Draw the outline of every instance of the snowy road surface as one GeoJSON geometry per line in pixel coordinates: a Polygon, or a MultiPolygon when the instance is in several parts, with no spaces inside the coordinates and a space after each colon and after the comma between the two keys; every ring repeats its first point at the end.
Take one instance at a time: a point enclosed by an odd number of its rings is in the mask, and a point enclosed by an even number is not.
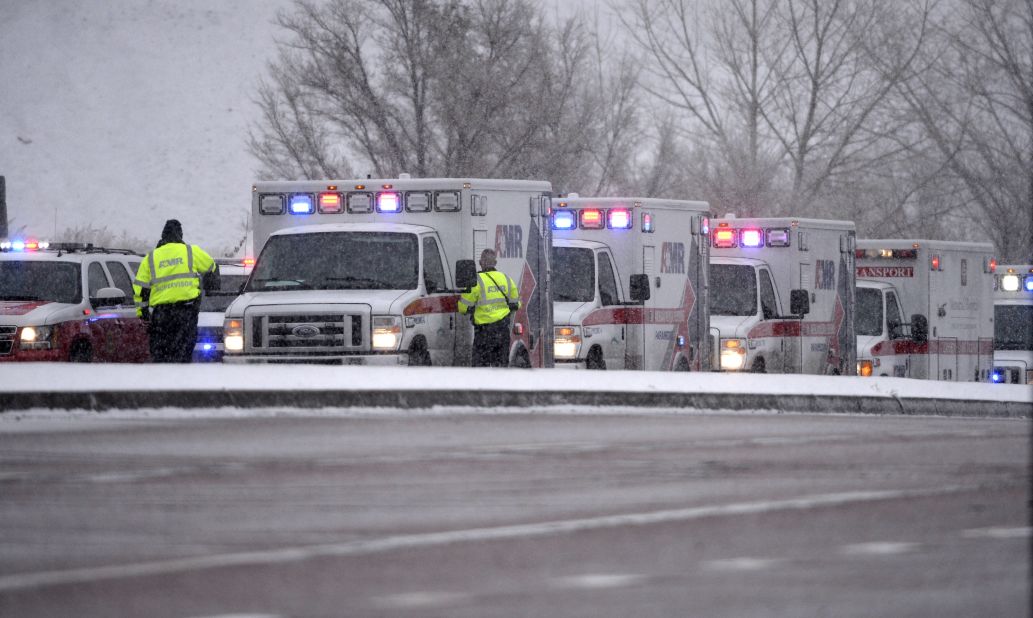
{"type": "Polygon", "coordinates": [[[1026,616],[1030,598],[1030,420],[747,413],[728,414],[620,409],[411,411],[380,409],[299,413],[286,410],[3,414],[0,423],[0,616],[615,616],[898,615],[921,616],[1026,616]]]}

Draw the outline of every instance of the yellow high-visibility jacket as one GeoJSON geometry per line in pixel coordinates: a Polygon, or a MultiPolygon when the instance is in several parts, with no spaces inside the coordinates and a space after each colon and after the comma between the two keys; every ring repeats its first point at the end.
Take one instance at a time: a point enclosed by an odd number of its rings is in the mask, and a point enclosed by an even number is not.
{"type": "Polygon", "coordinates": [[[516,283],[504,273],[496,270],[478,272],[478,283],[467,292],[462,294],[458,302],[458,309],[460,313],[465,314],[473,307],[473,323],[479,325],[493,323],[503,319],[510,313],[508,302],[515,302],[520,307],[520,293],[516,283]]]}
{"type": "Polygon", "coordinates": [[[137,314],[140,318],[148,307],[188,301],[198,298],[201,293],[201,276],[218,272],[215,260],[198,246],[172,242],[163,245],[151,251],[141,263],[133,284],[137,314]]]}

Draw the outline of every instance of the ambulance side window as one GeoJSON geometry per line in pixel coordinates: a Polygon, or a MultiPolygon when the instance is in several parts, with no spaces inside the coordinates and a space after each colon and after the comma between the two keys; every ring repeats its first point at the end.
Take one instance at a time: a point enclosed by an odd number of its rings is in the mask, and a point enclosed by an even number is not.
{"type": "Polygon", "coordinates": [[[617,287],[610,258],[608,253],[598,253],[599,288],[601,303],[604,306],[613,305],[619,302],[617,287]]]}
{"type": "Polygon", "coordinates": [[[128,300],[132,300],[133,294],[131,279],[127,272],[126,267],[121,262],[115,261],[110,261],[106,263],[110,274],[114,282],[115,286],[122,290],[128,300]]]}
{"type": "Polygon", "coordinates": [[[424,281],[427,293],[430,294],[446,291],[446,279],[437,243],[433,237],[428,236],[423,238],[423,259],[424,281]]]}
{"type": "Polygon", "coordinates": [[[777,302],[769,271],[761,268],[760,273],[760,299],[764,319],[772,319],[778,317],[778,311],[777,302]]]}
{"type": "Polygon", "coordinates": [[[887,292],[886,307],[887,324],[889,331],[889,335],[890,339],[896,339],[904,337],[902,315],[894,292],[887,292]]]}
{"type": "Polygon", "coordinates": [[[89,297],[93,298],[97,296],[97,293],[101,288],[108,287],[108,281],[100,262],[94,262],[90,264],[88,271],[88,283],[89,297]]]}

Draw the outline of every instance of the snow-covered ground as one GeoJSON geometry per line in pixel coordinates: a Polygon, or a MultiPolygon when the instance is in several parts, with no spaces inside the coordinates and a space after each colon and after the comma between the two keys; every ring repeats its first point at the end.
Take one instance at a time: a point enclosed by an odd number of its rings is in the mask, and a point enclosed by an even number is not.
{"type": "Polygon", "coordinates": [[[297,365],[256,365],[250,366],[211,364],[177,365],[94,365],[25,363],[0,366],[0,393],[135,391],[293,391],[347,390],[366,391],[449,391],[474,389],[487,390],[568,392],[576,390],[602,392],[723,393],[918,398],[1033,403],[1033,386],[940,382],[884,377],[869,378],[755,374],[639,372],[629,371],[592,372],[555,369],[523,370],[452,368],[421,368],[297,365]]]}

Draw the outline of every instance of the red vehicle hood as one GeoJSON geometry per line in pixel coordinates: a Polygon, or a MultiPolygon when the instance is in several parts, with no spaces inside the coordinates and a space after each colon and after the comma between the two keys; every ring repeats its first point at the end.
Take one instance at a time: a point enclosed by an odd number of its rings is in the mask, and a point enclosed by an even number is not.
{"type": "Polygon", "coordinates": [[[24,315],[42,306],[49,304],[52,301],[0,301],[0,315],[8,316],[13,315],[17,316],[24,315]]]}

